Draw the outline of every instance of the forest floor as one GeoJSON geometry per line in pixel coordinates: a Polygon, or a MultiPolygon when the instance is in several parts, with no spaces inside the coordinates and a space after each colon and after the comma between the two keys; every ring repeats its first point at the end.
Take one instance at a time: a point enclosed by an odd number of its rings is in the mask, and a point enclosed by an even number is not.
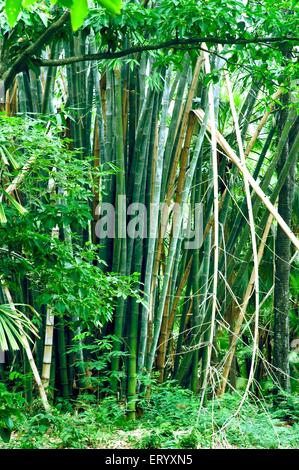
{"type": "Polygon", "coordinates": [[[221,399],[210,400],[199,414],[199,398],[188,391],[176,388],[172,383],[154,390],[150,401],[143,405],[143,414],[135,421],[129,421],[124,418],[124,408],[112,398],[107,397],[99,403],[95,403],[95,397],[91,395],[83,395],[73,404],[65,401],[58,401],[49,414],[43,413],[38,402],[34,402],[29,411],[19,413],[15,419],[15,429],[8,443],[0,442],[0,448],[88,448],[121,449],[144,448],[152,449],[159,448],[269,448],[299,448],[299,398],[295,396],[286,396],[281,399],[278,406],[266,400],[246,401],[238,417],[233,417],[240,401],[240,396],[236,394],[227,394],[221,399]]]}

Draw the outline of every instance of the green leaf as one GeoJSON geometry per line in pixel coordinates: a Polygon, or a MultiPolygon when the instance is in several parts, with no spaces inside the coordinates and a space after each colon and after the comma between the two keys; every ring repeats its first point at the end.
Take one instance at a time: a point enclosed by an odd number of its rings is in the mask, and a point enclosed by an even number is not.
{"type": "Polygon", "coordinates": [[[122,1],[120,0],[98,0],[98,3],[104,7],[109,11],[114,14],[119,14],[121,13],[122,1]]]}
{"type": "Polygon", "coordinates": [[[3,427],[0,427],[0,436],[5,443],[8,443],[10,440],[11,434],[11,430],[8,429],[3,427]]]}
{"type": "Polygon", "coordinates": [[[15,24],[21,9],[22,1],[23,0],[6,0],[5,10],[7,15],[8,23],[12,28],[15,24]]]}
{"type": "Polygon", "coordinates": [[[59,0],[59,4],[60,4],[65,7],[70,8],[72,7],[73,1],[74,0],[59,0]]]}
{"type": "Polygon", "coordinates": [[[78,30],[83,23],[88,14],[88,5],[87,0],[73,0],[73,2],[70,12],[71,10],[71,19],[72,27],[74,31],[78,30]]]}
{"type": "Polygon", "coordinates": [[[13,422],[10,416],[7,416],[4,421],[5,421],[5,423],[7,427],[7,429],[11,430],[12,432],[13,428],[13,422]]]}

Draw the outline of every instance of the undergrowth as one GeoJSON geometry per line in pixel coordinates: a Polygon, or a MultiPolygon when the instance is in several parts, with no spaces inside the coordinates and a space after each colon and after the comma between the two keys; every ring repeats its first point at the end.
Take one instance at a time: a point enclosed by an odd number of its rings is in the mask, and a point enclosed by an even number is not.
{"type": "Polygon", "coordinates": [[[13,418],[13,432],[9,442],[1,442],[0,447],[5,448],[153,448],[180,448],[184,449],[203,448],[289,448],[298,447],[299,437],[299,396],[281,394],[279,398],[267,397],[259,403],[247,400],[238,416],[233,417],[240,400],[238,394],[226,394],[220,399],[209,399],[199,415],[199,398],[187,390],[180,388],[170,381],[162,386],[153,386],[150,400],[144,400],[137,404],[140,417],[135,421],[128,421],[125,416],[125,405],[119,403],[112,397],[107,397],[98,403],[94,395],[82,395],[73,403],[61,399],[52,408],[51,413],[45,414],[37,400],[25,411],[23,399],[15,397],[14,403],[19,403],[20,410],[13,418]]]}

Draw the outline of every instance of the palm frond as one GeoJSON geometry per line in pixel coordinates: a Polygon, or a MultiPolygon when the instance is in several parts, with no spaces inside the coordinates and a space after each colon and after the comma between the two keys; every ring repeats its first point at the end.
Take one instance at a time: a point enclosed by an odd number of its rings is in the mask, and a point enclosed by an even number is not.
{"type": "Polygon", "coordinates": [[[24,313],[8,304],[2,304],[0,307],[0,350],[5,351],[11,349],[15,351],[20,349],[19,345],[23,343],[24,334],[30,342],[31,340],[30,334],[35,336],[39,335],[36,327],[28,317],[24,313]]]}

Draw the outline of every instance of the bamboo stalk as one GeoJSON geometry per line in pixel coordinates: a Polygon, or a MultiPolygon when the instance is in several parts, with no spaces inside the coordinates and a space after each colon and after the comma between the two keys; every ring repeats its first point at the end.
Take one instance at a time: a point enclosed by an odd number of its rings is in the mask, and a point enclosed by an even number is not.
{"type": "Polygon", "coordinates": [[[64,328],[63,319],[61,319],[58,326],[57,331],[58,335],[57,336],[57,345],[59,361],[60,383],[62,390],[62,395],[65,399],[69,397],[69,385],[67,365],[66,348],[65,330],[64,328]]]}
{"type": "Polygon", "coordinates": [[[166,137],[166,124],[169,105],[170,83],[170,72],[168,71],[166,75],[164,92],[162,98],[162,110],[158,140],[157,152],[154,157],[153,161],[155,165],[155,168],[153,180],[153,185],[150,216],[150,235],[148,245],[148,251],[146,263],[146,271],[144,285],[144,298],[148,303],[148,307],[143,306],[141,316],[140,341],[138,363],[138,371],[141,372],[143,370],[145,359],[146,344],[148,339],[148,317],[152,318],[153,294],[151,291],[153,267],[154,261],[154,252],[158,230],[158,216],[159,218],[158,207],[160,202],[161,188],[163,171],[163,159],[166,137]]]}
{"type": "MultiPolygon", "coordinates": [[[[125,197],[126,193],[125,182],[125,167],[123,141],[122,109],[121,78],[119,69],[115,68],[114,72],[115,82],[116,123],[116,164],[119,170],[116,176],[116,236],[114,244],[113,263],[113,270],[122,274],[126,274],[127,241],[126,238],[126,214],[125,197]]],[[[120,351],[123,333],[124,317],[124,299],[120,298],[117,303],[115,317],[114,334],[116,338],[113,344],[113,351],[117,353],[120,351]]],[[[119,367],[120,359],[118,354],[112,358],[111,364],[112,376],[112,391],[117,392],[118,380],[117,375],[119,372],[119,367]]]]}
{"type": "MultiPolygon", "coordinates": [[[[44,385],[45,389],[47,389],[49,385],[51,373],[52,354],[53,348],[54,323],[55,319],[53,309],[50,305],[48,305],[46,315],[46,325],[44,347],[43,359],[42,372],[42,381],[44,385]]],[[[55,179],[50,179],[48,183],[48,187],[50,194],[50,199],[52,199],[52,205],[53,203],[53,197],[55,193],[55,179]]],[[[59,239],[59,227],[55,226],[52,230],[51,235],[51,240],[59,239]]],[[[53,170],[56,172],[56,169],[53,170]]]]}
{"type": "MultiPolygon", "coordinates": [[[[190,118],[189,114],[192,107],[192,103],[196,90],[200,71],[203,61],[203,57],[201,54],[197,59],[193,75],[191,85],[188,94],[182,117],[173,158],[169,172],[169,176],[166,180],[164,176],[164,185],[168,187],[165,196],[165,209],[169,208],[171,200],[174,190],[174,186],[178,163],[180,158],[185,136],[185,132],[190,118]]],[[[155,284],[162,252],[163,237],[166,229],[167,220],[168,219],[162,216],[162,221],[164,220],[164,224],[162,223],[160,229],[160,235],[157,246],[157,250],[154,263],[152,288],[153,290],[155,284]]],[[[164,191],[162,191],[162,197],[164,197],[164,191]]],[[[165,162],[167,162],[166,155],[165,156],[165,162]]],[[[163,179],[162,181],[162,187],[163,185],[163,179]]],[[[177,127],[179,122],[178,120],[177,127]]]]}
{"type": "MultiPolygon", "coordinates": [[[[166,193],[166,188],[168,180],[170,170],[171,162],[171,158],[174,150],[175,142],[177,141],[178,133],[182,121],[182,117],[184,112],[184,100],[183,100],[185,91],[188,81],[188,73],[190,66],[190,60],[189,56],[185,56],[183,63],[183,70],[180,74],[177,92],[174,101],[170,124],[168,130],[167,138],[165,143],[165,147],[163,159],[163,166],[161,188],[161,200],[164,200],[166,193]]],[[[171,101],[171,91],[170,89],[169,103],[168,108],[171,101]]],[[[177,75],[180,73],[178,71],[177,75]]]]}
{"type": "Polygon", "coordinates": [[[169,338],[169,336],[172,330],[175,318],[175,316],[180,299],[183,290],[186,284],[191,270],[193,257],[191,255],[188,263],[181,279],[175,295],[174,304],[173,302],[172,308],[169,315],[167,330],[168,330],[168,334],[167,341],[169,338]]]}
{"type": "MultiPolygon", "coordinates": [[[[213,242],[214,260],[213,288],[212,295],[212,311],[211,315],[209,341],[207,347],[207,359],[202,386],[200,409],[202,408],[205,399],[208,380],[211,373],[211,361],[214,335],[215,333],[215,324],[217,309],[218,270],[219,258],[219,212],[218,189],[218,170],[217,147],[216,122],[214,104],[214,95],[213,86],[211,82],[208,92],[208,98],[210,119],[211,141],[212,162],[213,174],[214,209],[214,238],[213,242]]],[[[205,69],[206,74],[211,73],[211,70],[209,58],[209,54],[204,51],[205,69]]]]}
{"type": "Polygon", "coordinates": [[[197,60],[193,74],[192,81],[189,91],[185,107],[177,143],[168,181],[168,189],[166,195],[165,200],[168,206],[174,190],[174,185],[177,168],[182,149],[189,118],[189,115],[192,108],[192,103],[195,93],[198,82],[199,73],[204,60],[203,55],[200,55],[197,60]]]}
{"type": "MultiPolygon", "coordinates": [[[[267,190],[277,163],[288,137],[291,128],[294,122],[295,114],[291,110],[282,132],[272,159],[270,164],[267,169],[260,185],[263,191],[267,190]]],[[[241,251],[248,238],[248,234],[247,225],[244,226],[243,212],[245,207],[246,201],[244,201],[242,205],[241,210],[232,229],[226,248],[229,253],[235,246],[236,256],[240,256],[241,251]],[[236,243],[237,237],[243,226],[243,229],[236,249],[236,243]]],[[[291,160],[289,159],[286,163],[281,173],[269,200],[274,204],[281,187],[288,173],[291,160]]],[[[237,275],[235,279],[241,281],[245,272],[244,268],[251,258],[251,251],[250,250],[244,257],[244,262],[240,264],[237,275]]],[[[259,208],[261,202],[255,193],[253,197],[254,209],[254,216],[257,217],[259,208]]],[[[227,268],[227,275],[230,280],[235,267],[233,258],[230,258],[227,268]]],[[[257,179],[259,172],[261,157],[254,172],[253,178],[257,179]]],[[[297,147],[293,146],[290,155],[291,159],[296,158],[297,147]]],[[[267,210],[259,225],[264,228],[267,218],[267,210]]],[[[222,256],[222,263],[220,267],[222,268],[224,260],[222,256]]],[[[297,145],[298,147],[299,142],[298,140],[297,145]]]]}
{"type": "MultiPolygon", "coordinates": [[[[250,190],[249,183],[244,176],[244,183],[249,219],[254,265],[254,278],[255,300],[255,321],[252,358],[250,371],[245,391],[242,398],[241,407],[247,396],[254,377],[255,360],[258,348],[259,320],[259,263],[256,239],[255,227],[253,211],[250,190]]],[[[246,166],[246,155],[243,148],[241,133],[239,126],[238,119],[233,97],[232,86],[228,74],[225,73],[226,82],[234,124],[239,150],[240,158],[243,165],[246,166]]]]}
{"type": "Polygon", "coordinates": [[[42,371],[42,382],[46,390],[48,388],[50,379],[51,370],[52,356],[53,345],[54,323],[54,316],[53,309],[49,306],[47,307],[46,322],[45,338],[44,345],[43,362],[42,371]]]}
{"type": "MultiPolygon", "coordinates": [[[[155,318],[153,339],[147,360],[147,370],[149,374],[152,369],[161,328],[161,324],[163,315],[166,298],[175,256],[178,240],[180,233],[183,217],[182,209],[176,218],[175,224],[173,228],[173,235],[170,246],[165,269],[160,300],[157,313],[155,318]]],[[[182,205],[186,204],[189,196],[190,190],[199,156],[199,152],[196,152],[192,159],[188,170],[186,174],[184,190],[182,196],[182,205]]],[[[207,113],[206,118],[201,128],[197,143],[198,147],[201,147],[206,129],[207,113]]]]}

